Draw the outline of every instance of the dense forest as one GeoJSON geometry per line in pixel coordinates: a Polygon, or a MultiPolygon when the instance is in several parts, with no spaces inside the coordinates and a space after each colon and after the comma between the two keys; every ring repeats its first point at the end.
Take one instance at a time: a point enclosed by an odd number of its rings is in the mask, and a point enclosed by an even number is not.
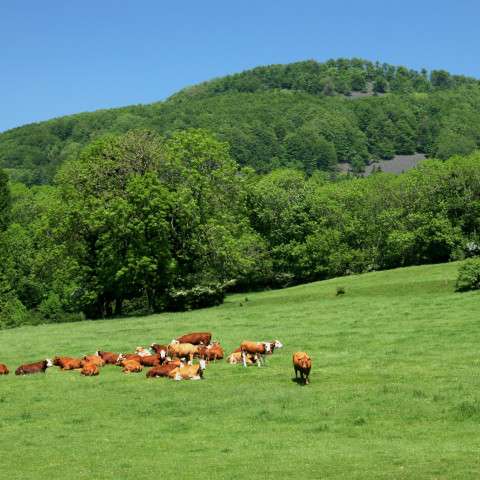
{"type": "Polygon", "coordinates": [[[342,275],[474,256],[480,253],[480,153],[471,153],[480,143],[480,88],[477,81],[440,71],[429,74],[356,60],[340,60],[325,63],[307,62],[283,66],[263,67],[189,88],[160,104],[82,114],[14,129],[0,135],[0,158],[5,171],[0,170],[0,328],[30,324],[194,308],[221,303],[225,292],[280,287],[342,275]],[[349,161],[359,172],[369,160],[418,151],[443,160],[426,160],[417,168],[398,176],[378,172],[366,178],[336,173],[336,162],[349,161]]]}
{"type": "Polygon", "coordinates": [[[392,158],[396,154],[424,153],[428,156],[445,159],[454,154],[469,154],[480,144],[480,83],[475,79],[452,75],[445,71],[419,72],[405,68],[353,59],[341,59],[321,63],[310,61],[256,68],[242,73],[214,80],[186,89],[159,103],[79,114],[17,128],[0,134],[0,166],[7,170],[11,178],[30,185],[51,183],[60,165],[68,160],[77,159],[84,146],[105,134],[123,134],[132,129],[146,128],[168,138],[177,131],[192,128],[205,128],[230,145],[230,155],[241,166],[250,166],[261,174],[283,167],[301,169],[309,175],[317,169],[335,172],[337,162],[349,162],[355,172],[360,172],[371,160],[392,158]]]}

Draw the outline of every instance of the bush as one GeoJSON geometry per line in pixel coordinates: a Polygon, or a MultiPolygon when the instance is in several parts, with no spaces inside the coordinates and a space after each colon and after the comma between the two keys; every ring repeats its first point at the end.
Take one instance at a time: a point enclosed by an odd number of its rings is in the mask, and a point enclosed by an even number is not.
{"type": "Polygon", "coordinates": [[[0,329],[11,328],[19,326],[26,323],[28,318],[28,314],[27,309],[19,299],[12,295],[7,296],[0,300],[0,329]]]}
{"type": "Polygon", "coordinates": [[[339,286],[337,287],[336,288],[336,294],[337,296],[344,295],[346,292],[345,287],[339,286]]]}
{"type": "Polygon", "coordinates": [[[476,290],[480,289],[480,258],[478,257],[467,260],[459,267],[457,280],[456,283],[456,291],[463,291],[476,290]]]}
{"type": "Polygon", "coordinates": [[[190,289],[173,289],[168,292],[167,301],[167,310],[176,311],[182,311],[194,309],[203,308],[219,305],[223,303],[225,296],[225,288],[223,285],[213,284],[215,285],[201,286],[197,286],[190,289]]]}

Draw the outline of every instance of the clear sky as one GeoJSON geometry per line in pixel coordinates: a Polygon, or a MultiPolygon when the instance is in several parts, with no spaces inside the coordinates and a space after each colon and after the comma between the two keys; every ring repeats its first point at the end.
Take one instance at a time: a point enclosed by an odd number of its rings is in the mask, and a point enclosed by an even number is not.
{"type": "Polygon", "coordinates": [[[340,57],[357,57],[420,69],[444,68],[454,73],[480,77],[478,21],[480,14],[480,3],[476,0],[403,0],[399,1],[355,0],[318,1],[310,0],[178,0],[174,1],[150,0],[0,0],[0,131],[22,124],[77,112],[162,100],[179,89],[208,79],[260,65],[310,59],[323,60],[340,57]]]}

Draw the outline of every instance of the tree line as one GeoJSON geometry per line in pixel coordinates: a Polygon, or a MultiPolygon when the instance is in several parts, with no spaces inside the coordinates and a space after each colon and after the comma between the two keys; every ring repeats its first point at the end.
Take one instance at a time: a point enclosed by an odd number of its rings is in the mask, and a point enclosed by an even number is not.
{"type": "Polygon", "coordinates": [[[318,170],[333,172],[339,162],[349,162],[355,172],[361,172],[370,161],[389,158],[397,154],[423,153],[430,157],[445,159],[455,154],[468,154],[480,146],[480,86],[478,80],[452,75],[445,71],[419,72],[405,68],[353,59],[341,59],[320,63],[311,61],[257,68],[185,89],[164,102],[79,114],[17,128],[0,134],[0,166],[7,170],[11,178],[29,185],[50,184],[63,162],[77,160],[86,145],[107,134],[123,134],[133,129],[143,128],[151,130],[165,137],[170,137],[180,130],[205,128],[230,145],[230,155],[241,167],[251,167],[258,173],[266,173],[279,168],[294,168],[310,175],[318,170]]]}
{"type": "Polygon", "coordinates": [[[480,192],[480,154],[456,156],[446,161],[427,160],[417,168],[399,176],[377,173],[367,178],[339,176],[317,170],[307,173],[304,169],[281,167],[260,175],[252,167],[239,165],[232,157],[230,145],[204,129],[189,129],[164,136],[150,130],[137,130],[118,135],[110,134],[96,139],[83,148],[76,158],[62,163],[51,185],[25,185],[0,173],[0,326],[5,328],[27,323],[53,322],[193,308],[221,303],[225,292],[287,286],[336,276],[410,265],[459,259],[479,254],[480,192]]]}

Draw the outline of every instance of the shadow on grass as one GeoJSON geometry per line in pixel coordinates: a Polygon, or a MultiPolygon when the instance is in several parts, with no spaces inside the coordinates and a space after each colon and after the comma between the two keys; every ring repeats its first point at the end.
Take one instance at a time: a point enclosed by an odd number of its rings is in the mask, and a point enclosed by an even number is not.
{"type": "Polygon", "coordinates": [[[300,378],[292,378],[291,380],[298,385],[304,387],[302,386],[306,386],[309,384],[307,384],[300,378]]]}

